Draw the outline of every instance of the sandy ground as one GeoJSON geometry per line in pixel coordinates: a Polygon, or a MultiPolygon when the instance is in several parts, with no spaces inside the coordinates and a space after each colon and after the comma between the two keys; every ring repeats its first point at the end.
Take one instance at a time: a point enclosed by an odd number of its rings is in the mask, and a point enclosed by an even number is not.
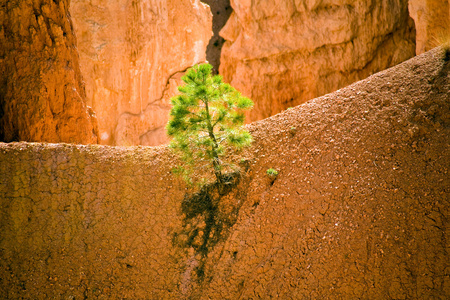
{"type": "Polygon", "coordinates": [[[10,298],[42,299],[68,297],[102,299],[118,298],[143,299],[445,299],[450,293],[449,235],[450,155],[450,54],[441,49],[436,49],[331,94],[315,99],[270,118],[247,125],[254,137],[253,146],[237,157],[244,158],[240,182],[226,196],[199,201],[187,194],[183,183],[169,172],[176,161],[165,146],[124,148],[115,147],[18,143],[0,144],[0,193],[1,197],[0,240],[0,294],[10,298]],[[270,167],[278,170],[279,174],[274,181],[265,174],[270,167]]]}

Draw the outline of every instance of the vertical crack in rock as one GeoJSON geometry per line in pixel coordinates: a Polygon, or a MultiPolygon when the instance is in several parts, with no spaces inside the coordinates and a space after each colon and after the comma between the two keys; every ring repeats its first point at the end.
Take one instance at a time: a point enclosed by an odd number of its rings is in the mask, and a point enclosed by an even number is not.
{"type": "Polygon", "coordinates": [[[220,64],[220,60],[222,47],[225,41],[219,34],[220,30],[224,27],[230,16],[233,10],[230,4],[230,0],[202,0],[202,2],[208,4],[210,7],[213,18],[212,22],[213,36],[210,40],[206,52],[206,58],[209,63],[213,66],[213,72],[218,73],[219,68],[220,64]]]}

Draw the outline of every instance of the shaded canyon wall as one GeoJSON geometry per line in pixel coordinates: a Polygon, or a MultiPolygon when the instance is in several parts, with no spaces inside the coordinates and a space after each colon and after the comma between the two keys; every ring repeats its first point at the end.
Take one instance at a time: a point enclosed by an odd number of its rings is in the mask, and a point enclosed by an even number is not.
{"type": "Polygon", "coordinates": [[[232,0],[233,14],[220,34],[226,39],[222,52],[220,72],[226,81],[255,101],[255,108],[249,115],[249,121],[262,119],[311,99],[336,90],[349,84],[415,56],[415,33],[413,20],[409,17],[407,0],[390,1],[386,0],[357,1],[353,0],[319,0],[315,1],[293,0],[246,1],[232,0]]]}
{"type": "Polygon", "coordinates": [[[109,299],[254,299],[258,298],[331,299],[442,299],[450,294],[449,254],[450,134],[450,64],[442,49],[437,49],[336,92],[248,126],[255,139],[252,147],[239,155],[244,158],[241,181],[229,194],[219,199],[185,197],[185,185],[170,173],[175,160],[166,147],[121,147],[22,143],[0,144],[0,295],[8,299],[88,298],[109,299]],[[274,182],[265,175],[267,168],[275,168],[280,172],[274,182]]]}
{"type": "Polygon", "coordinates": [[[97,114],[99,122],[100,143],[114,145],[158,145],[167,141],[165,129],[170,108],[170,97],[177,92],[176,88],[181,82],[180,77],[186,69],[198,63],[206,62],[206,49],[212,34],[212,19],[210,9],[199,0],[188,1],[170,0],[138,0],[134,1],[124,0],[116,1],[96,0],[92,1],[82,0],[72,0],[71,11],[78,40],[81,68],[86,85],[87,99],[97,114]]]}
{"type": "Polygon", "coordinates": [[[77,43],[69,13],[69,0],[58,1],[44,0],[6,1],[2,0],[0,4],[0,141],[38,141],[80,143],[84,144],[97,143],[97,121],[93,112],[86,104],[85,90],[80,70],[78,53],[76,47],[77,43]]]}

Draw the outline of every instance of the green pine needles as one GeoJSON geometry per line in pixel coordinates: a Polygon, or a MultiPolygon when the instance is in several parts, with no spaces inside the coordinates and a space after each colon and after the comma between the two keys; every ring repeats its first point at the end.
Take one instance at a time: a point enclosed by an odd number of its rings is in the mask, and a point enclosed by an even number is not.
{"type": "Polygon", "coordinates": [[[177,88],[182,94],[171,98],[172,108],[170,113],[171,117],[166,127],[168,135],[172,137],[170,145],[179,155],[183,163],[175,171],[181,175],[189,184],[210,182],[215,177],[219,184],[223,184],[225,179],[224,175],[234,168],[231,162],[225,160],[225,156],[231,148],[238,149],[251,145],[252,135],[242,127],[245,118],[244,111],[253,108],[253,102],[228,84],[223,82],[221,76],[211,74],[212,66],[208,64],[200,64],[189,69],[182,79],[186,84],[177,88]]]}

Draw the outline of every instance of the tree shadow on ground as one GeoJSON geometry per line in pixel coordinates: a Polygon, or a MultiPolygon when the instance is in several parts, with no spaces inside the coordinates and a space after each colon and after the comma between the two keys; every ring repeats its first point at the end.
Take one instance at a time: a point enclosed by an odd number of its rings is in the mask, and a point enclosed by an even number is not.
{"type": "Polygon", "coordinates": [[[181,230],[173,234],[173,244],[186,250],[193,249],[195,257],[199,261],[195,271],[199,282],[203,281],[205,273],[205,264],[209,254],[220,241],[226,240],[228,234],[228,230],[236,223],[240,209],[244,201],[237,199],[239,197],[229,197],[234,189],[238,185],[241,180],[241,176],[238,172],[224,175],[222,185],[216,182],[203,186],[200,191],[194,194],[186,194],[181,205],[181,209],[184,216],[181,230]]]}

